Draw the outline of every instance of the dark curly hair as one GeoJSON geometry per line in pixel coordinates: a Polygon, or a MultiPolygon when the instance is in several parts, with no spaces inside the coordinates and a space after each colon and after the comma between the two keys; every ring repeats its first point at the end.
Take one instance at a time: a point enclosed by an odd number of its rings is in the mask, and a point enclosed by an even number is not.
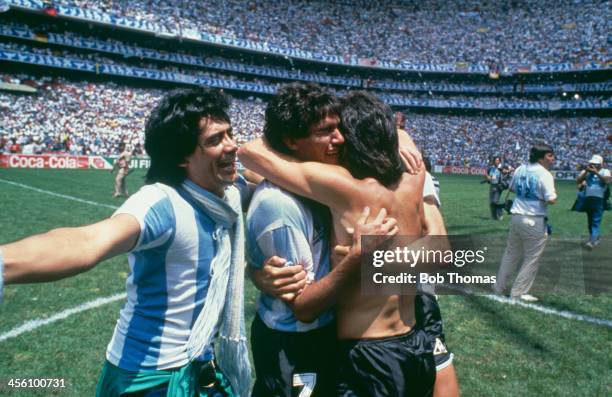
{"type": "Polygon", "coordinates": [[[529,160],[530,163],[535,163],[539,161],[540,159],[544,158],[546,154],[551,153],[555,154],[554,153],[553,149],[550,145],[543,143],[537,143],[530,149],[529,160]]]}
{"type": "Polygon", "coordinates": [[[273,149],[286,154],[291,154],[291,150],[283,143],[283,136],[296,139],[307,137],[309,133],[309,128],[324,118],[328,115],[339,115],[339,103],[335,96],[317,84],[311,83],[291,83],[280,88],[274,98],[269,102],[265,112],[264,136],[273,149]]]}
{"type": "Polygon", "coordinates": [[[390,107],[374,96],[364,91],[356,91],[348,94],[342,101],[341,119],[340,130],[345,139],[345,144],[342,152],[341,161],[356,179],[362,179],[368,177],[374,178],[387,187],[399,180],[405,168],[399,153],[397,132],[394,116],[390,107]]]}
{"type": "Polygon", "coordinates": [[[193,154],[197,146],[199,136],[202,132],[199,125],[202,118],[209,118],[215,121],[231,122],[228,113],[230,101],[228,96],[218,90],[198,87],[191,89],[176,89],[166,95],[151,113],[145,127],[145,148],[151,159],[151,164],[146,176],[146,184],[159,182],[174,186],[180,185],[186,177],[185,168],[180,166],[189,155],[193,154]]]}

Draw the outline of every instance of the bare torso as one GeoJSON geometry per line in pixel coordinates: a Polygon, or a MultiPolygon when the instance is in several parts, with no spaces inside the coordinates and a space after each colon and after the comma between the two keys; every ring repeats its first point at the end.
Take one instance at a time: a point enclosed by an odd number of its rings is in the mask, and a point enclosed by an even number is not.
{"type": "MultiPolygon", "coordinates": [[[[424,174],[412,175],[404,173],[399,183],[387,189],[371,178],[358,181],[360,195],[352,198],[345,211],[333,210],[334,236],[337,244],[351,245],[351,237],[346,231],[343,225],[355,225],[364,207],[369,205],[374,215],[382,208],[386,208],[390,216],[398,220],[399,235],[422,236],[424,219],[422,197],[424,174]]],[[[411,330],[415,323],[414,310],[414,297],[405,295],[362,295],[360,286],[358,282],[343,293],[339,299],[337,313],[339,338],[348,339],[377,338],[403,334],[411,330]]]]}
{"type": "Polygon", "coordinates": [[[131,154],[126,151],[122,153],[121,154],[117,160],[118,162],[118,166],[121,170],[128,171],[129,171],[129,166],[131,159],[131,154]]]}
{"type": "MultiPolygon", "coordinates": [[[[354,226],[359,219],[365,206],[369,206],[372,214],[377,214],[381,208],[385,208],[391,217],[397,219],[398,235],[419,236],[424,235],[424,214],[422,198],[425,170],[415,175],[404,173],[396,184],[386,188],[373,178],[355,179],[346,168],[340,166],[315,162],[300,162],[288,156],[274,152],[259,139],[245,144],[239,151],[240,158],[245,166],[292,192],[320,202],[328,206],[333,214],[335,243],[350,246],[353,238],[346,233],[345,226],[354,226]]],[[[337,308],[338,334],[341,339],[375,338],[398,335],[408,332],[414,325],[414,296],[382,296],[362,295],[359,280],[354,285],[349,286],[340,295],[337,308]]]]}

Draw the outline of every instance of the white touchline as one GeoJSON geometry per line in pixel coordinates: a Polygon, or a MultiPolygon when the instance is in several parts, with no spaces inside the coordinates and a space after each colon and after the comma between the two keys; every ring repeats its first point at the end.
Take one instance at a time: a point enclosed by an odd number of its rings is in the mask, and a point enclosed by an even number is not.
{"type": "MultiPolygon", "coordinates": [[[[23,333],[32,331],[37,328],[66,318],[71,315],[107,304],[127,297],[125,292],[104,298],[99,298],[70,309],[65,310],[47,318],[31,320],[18,327],[0,335],[0,342],[18,336],[23,333]]],[[[602,319],[595,317],[579,314],[568,311],[563,311],[550,308],[505,297],[493,295],[480,295],[486,298],[498,302],[518,306],[534,310],[543,313],[557,316],[573,320],[581,321],[612,328],[612,320],[602,319]]],[[[57,193],[6,180],[0,178],[0,182],[9,184],[54,196],[71,200],[87,204],[115,209],[119,207],[81,199],[71,196],[57,193]]]]}
{"type": "Polygon", "coordinates": [[[50,195],[82,203],[96,206],[100,207],[104,207],[112,209],[117,209],[118,207],[113,205],[105,204],[87,200],[81,199],[77,197],[62,194],[54,192],[41,189],[27,185],[10,181],[4,179],[0,179],[0,182],[19,187],[50,195]]]}
{"type": "MultiPolygon", "coordinates": [[[[66,318],[71,315],[102,306],[109,303],[126,298],[126,293],[121,293],[115,295],[90,301],[76,307],[62,311],[48,318],[31,320],[18,327],[0,335],[0,343],[6,340],[34,330],[40,327],[66,318]]],[[[534,310],[542,313],[559,316],[567,319],[581,321],[612,328],[612,320],[602,319],[590,316],[575,313],[567,311],[562,311],[519,301],[515,299],[493,295],[479,295],[485,298],[498,302],[522,307],[534,310]]]]}
{"type": "Polygon", "coordinates": [[[459,290],[463,292],[463,294],[470,296],[478,296],[501,303],[517,306],[537,311],[543,313],[553,315],[572,320],[581,321],[612,328],[612,320],[604,319],[563,310],[559,310],[531,303],[522,302],[518,299],[495,295],[478,295],[474,293],[469,289],[449,285],[445,285],[446,288],[455,290],[459,290]]]}
{"type": "Polygon", "coordinates": [[[531,303],[527,303],[520,300],[502,296],[492,295],[483,295],[485,298],[502,303],[528,308],[542,313],[554,315],[568,319],[582,321],[612,328],[612,320],[603,319],[586,315],[579,314],[568,311],[553,309],[531,303]]]}
{"type": "MultiPolygon", "coordinates": [[[[91,309],[96,308],[121,299],[125,299],[127,293],[121,293],[112,296],[100,298],[82,304],[76,307],[64,310],[47,318],[31,320],[7,332],[0,335],[0,342],[13,338],[27,332],[32,331],[40,327],[66,318],[72,315],[91,309]]],[[[0,182],[46,194],[53,196],[91,205],[113,209],[117,209],[117,206],[81,199],[77,197],[62,194],[37,188],[27,185],[6,180],[0,178],[0,182]]]]}
{"type": "Polygon", "coordinates": [[[125,292],[107,297],[98,298],[73,308],[67,309],[49,317],[48,318],[36,319],[28,321],[21,325],[7,332],[0,335],[0,343],[8,339],[16,337],[24,333],[32,331],[42,326],[47,325],[66,318],[72,315],[91,309],[99,307],[118,300],[125,299],[127,295],[125,292]]]}

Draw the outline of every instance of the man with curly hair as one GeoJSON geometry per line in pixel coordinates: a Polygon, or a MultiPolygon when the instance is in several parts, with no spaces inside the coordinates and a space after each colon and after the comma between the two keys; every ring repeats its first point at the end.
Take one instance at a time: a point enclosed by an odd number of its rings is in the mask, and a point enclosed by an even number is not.
{"type": "Polygon", "coordinates": [[[126,282],[127,298],[106,353],[106,360],[97,388],[97,396],[248,396],[251,378],[243,320],[243,236],[240,196],[233,184],[236,177],[236,146],[228,114],[229,100],[221,91],[198,88],[177,90],[165,96],[151,114],[146,125],[145,146],[151,158],[151,165],[146,178],[147,184],[125,202],[110,218],[86,226],[57,229],[0,247],[0,288],[2,277],[9,284],[53,281],[90,270],[101,261],[128,252],[130,272],[126,282]],[[218,332],[220,349],[219,362],[224,372],[219,370],[212,346],[218,332]]]}
{"type": "MultiPolygon", "coordinates": [[[[333,260],[336,265],[331,272],[328,248],[332,229],[338,243],[348,243],[344,228],[336,215],[347,215],[348,224],[354,224],[353,215],[365,205],[383,206],[373,198],[385,196],[387,206],[395,208],[386,187],[410,179],[416,183],[397,188],[407,212],[397,219],[408,233],[421,234],[423,172],[415,177],[407,176],[399,156],[398,137],[390,110],[374,98],[362,93],[350,94],[343,107],[338,107],[333,96],[315,84],[289,84],[279,91],[266,110],[265,145],[258,141],[242,146],[241,157],[242,163],[271,180],[257,189],[247,219],[247,233],[256,268],[260,267],[264,257],[275,254],[304,265],[309,283],[297,297],[284,297],[278,285],[288,285],[296,275],[277,277],[280,270],[265,267],[254,273],[254,282],[263,292],[252,334],[257,382],[268,387],[291,384],[302,387],[304,374],[310,379],[309,389],[317,395],[401,395],[408,388],[417,395],[426,395],[432,391],[435,368],[431,338],[419,329],[411,334],[414,318],[409,309],[401,319],[390,313],[399,313],[398,305],[408,308],[413,302],[398,303],[404,296],[384,307],[389,314],[383,321],[375,318],[386,298],[371,296],[368,303],[357,297],[360,288],[355,285],[355,266],[333,260]],[[414,355],[398,345],[390,348],[403,350],[401,363],[387,356],[374,359],[389,359],[390,373],[378,373],[363,359],[346,359],[365,337],[386,344],[380,336],[389,332],[403,340],[404,336],[419,345],[414,355]],[[340,369],[340,389],[331,391],[317,382],[337,365],[340,369]],[[330,332],[323,332],[331,321],[329,309],[335,304],[337,308],[339,345],[329,342],[330,332]],[[334,215],[329,225],[329,215],[311,200],[317,200],[329,207],[334,215]],[[338,352],[341,362],[332,361],[336,346],[346,347],[347,351],[338,352]],[[308,359],[311,371],[300,370],[296,364],[308,359]],[[320,351],[327,352],[325,360],[321,359],[320,351]],[[317,228],[317,219],[326,228],[317,228]]],[[[421,322],[439,321],[441,333],[441,320],[433,305],[424,306],[420,300],[416,315],[421,322]]],[[[452,357],[444,347],[448,359],[440,369],[452,370],[452,357]]],[[[451,373],[454,391],[444,395],[457,395],[454,369],[451,373]]],[[[280,393],[268,388],[268,395],[289,395],[286,390],[280,393]]]]}

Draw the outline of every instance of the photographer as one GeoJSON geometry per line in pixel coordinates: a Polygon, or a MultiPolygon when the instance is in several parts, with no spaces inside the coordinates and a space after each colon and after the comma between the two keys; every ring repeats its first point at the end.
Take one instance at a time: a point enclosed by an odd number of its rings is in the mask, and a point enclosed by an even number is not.
{"type": "Polygon", "coordinates": [[[599,244],[600,225],[602,220],[606,200],[605,196],[607,191],[609,196],[609,188],[607,187],[612,179],[610,170],[603,168],[603,158],[599,155],[593,155],[587,166],[576,179],[578,184],[586,183],[586,193],[585,210],[587,214],[589,234],[589,240],[586,242],[585,247],[592,249],[599,244]]]}
{"type": "Polygon", "coordinates": [[[503,192],[505,190],[509,189],[514,170],[513,167],[508,164],[504,164],[501,168],[501,177],[499,185],[500,192],[503,192]]]}
{"type": "Polygon", "coordinates": [[[503,219],[503,209],[499,205],[499,200],[504,189],[501,183],[502,179],[501,164],[501,158],[497,156],[494,159],[485,176],[486,182],[490,184],[489,191],[489,202],[492,219],[497,220],[503,219]]]}

